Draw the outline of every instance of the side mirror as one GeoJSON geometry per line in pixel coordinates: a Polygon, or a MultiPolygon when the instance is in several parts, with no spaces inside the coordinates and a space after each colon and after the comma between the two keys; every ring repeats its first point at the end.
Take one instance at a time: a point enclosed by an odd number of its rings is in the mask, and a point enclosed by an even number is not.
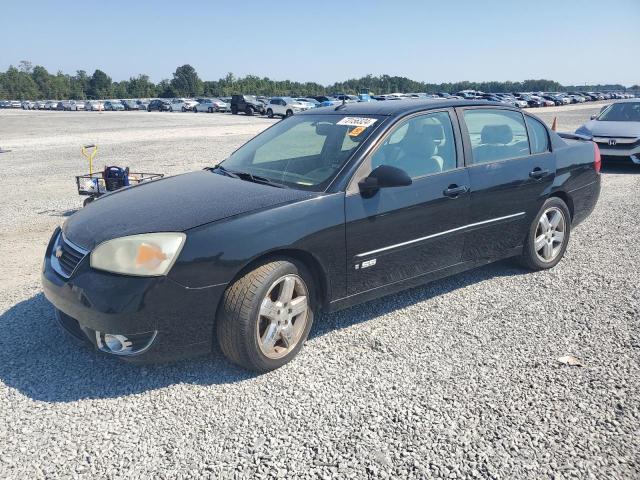
{"type": "Polygon", "coordinates": [[[365,198],[370,198],[381,188],[386,188],[412,185],[412,181],[408,174],[402,169],[388,165],[381,165],[373,170],[367,177],[360,182],[358,184],[361,194],[365,198]]]}
{"type": "Polygon", "coordinates": [[[591,121],[592,120],[596,119],[598,115],[596,114],[592,114],[590,117],[591,121]]]}

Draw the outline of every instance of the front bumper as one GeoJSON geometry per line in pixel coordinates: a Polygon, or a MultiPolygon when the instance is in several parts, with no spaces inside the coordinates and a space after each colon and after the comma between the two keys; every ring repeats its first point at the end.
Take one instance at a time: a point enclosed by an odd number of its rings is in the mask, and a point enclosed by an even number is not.
{"type": "Polygon", "coordinates": [[[216,308],[224,292],[225,285],[193,289],[187,288],[166,277],[134,277],[113,274],[92,269],[89,265],[89,254],[81,260],[69,278],[63,276],[52,267],[52,251],[60,229],[57,229],[46,251],[42,274],[42,283],[45,296],[56,308],[59,321],[75,337],[88,341],[103,351],[99,333],[140,339],[141,350],[130,354],[118,355],[124,359],[133,361],[154,362],[173,360],[210,352],[212,347],[216,308]]]}

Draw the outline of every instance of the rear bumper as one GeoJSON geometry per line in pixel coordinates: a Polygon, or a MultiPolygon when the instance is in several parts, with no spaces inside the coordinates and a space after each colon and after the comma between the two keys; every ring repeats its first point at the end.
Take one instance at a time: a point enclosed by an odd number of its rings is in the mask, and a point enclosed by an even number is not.
{"type": "Polygon", "coordinates": [[[225,285],[195,289],[189,289],[165,277],[129,277],[90,269],[88,256],[81,260],[70,278],[65,278],[53,269],[51,261],[52,241],[47,249],[42,274],[42,284],[45,296],[56,308],[59,321],[74,337],[91,343],[98,348],[101,346],[99,333],[146,339],[151,343],[137,353],[119,356],[125,360],[151,362],[172,360],[210,352],[212,347],[216,308],[224,292],[225,285]]]}

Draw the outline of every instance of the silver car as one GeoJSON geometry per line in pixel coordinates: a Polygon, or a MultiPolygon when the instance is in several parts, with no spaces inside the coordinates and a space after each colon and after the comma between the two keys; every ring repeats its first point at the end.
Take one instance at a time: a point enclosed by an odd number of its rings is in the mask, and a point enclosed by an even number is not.
{"type": "Polygon", "coordinates": [[[640,99],[627,99],[605,106],[598,115],[594,115],[591,120],[577,129],[576,133],[592,137],[599,147],[603,160],[630,160],[636,164],[640,164],[640,99]]]}
{"type": "Polygon", "coordinates": [[[201,98],[197,100],[198,104],[193,107],[193,112],[207,112],[211,113],[216,112],[226,112],[228,108],[228,104],[217,98],[201,98]]]}

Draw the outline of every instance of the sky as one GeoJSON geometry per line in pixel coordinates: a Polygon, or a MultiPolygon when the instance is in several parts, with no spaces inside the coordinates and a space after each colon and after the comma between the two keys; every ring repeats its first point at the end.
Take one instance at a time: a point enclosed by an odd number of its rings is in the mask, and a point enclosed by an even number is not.
{"type": "Polygon", "coordinates": [[[62,0],[56,1],[0,0],[2,21],[0,32],[0,71],[25,59],[54,73],[60,70],[66,73],[100,68],[117,81],[143,73],[155,81],[171,77],[177,66],[190,63],[204,80],[216,80],[231,72],[238,76],[253,74],[279,80],[314,81],[325,85],[345,79],[386,73],[432,83],[543,78],[559,81],[563,85],[618,83],[628,86],[640,83],[640,0],[577,1],[521,0],[433,0],[264,1],[237,0],[232,1],[62,0]]]}

